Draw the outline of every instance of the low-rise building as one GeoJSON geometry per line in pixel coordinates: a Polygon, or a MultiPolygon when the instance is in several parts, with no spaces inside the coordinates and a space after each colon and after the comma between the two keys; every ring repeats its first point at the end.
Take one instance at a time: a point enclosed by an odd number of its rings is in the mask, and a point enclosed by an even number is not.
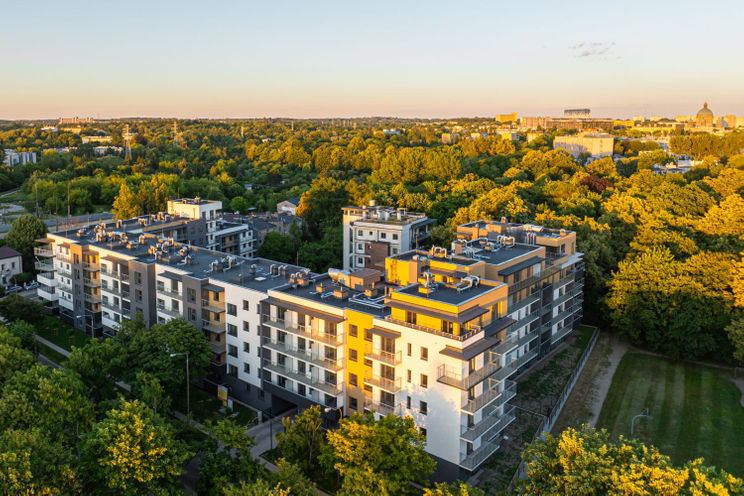
{"type": "Polygon", "coordinates": [[[37,163],[37,156],[36,152],[31,152],[25,151],[17,152],[11,149],[5,149],[4,152],[5,157],[4,160],[4,164],[11,167],[18,165],[24,165],[28,163],[37,163]]]}
{"type": "Polygon", "coordinates": [[[0,285],[5,286],[12,283],[12,277],[23,272],[22,260],[22,256],[18,251],[6,246],[0,247],[0,285]]]}
{"type": "Polygon", "coordinates": [[[277,213],[283,213],[292,215],[296,215],[296,209],[299,205],[300,201],[299,197],[295,198],[291,198],[287,200],[277,203],[277,213]]]}
{"type": "Polygon", "coordinates": [[[573,157],[577,157],[582,154],[587,153],[594,159],[613,155],[614,145],[614,136],[604,133],[581,133],[578,135],[556,136],[553,143],[553,149],[561,148],[567,150],[573,157]]]}
{"type": "Polygon", "coordinates": [[[386,257],[395,255],[416,248],[430,237],[430,227],[436,221],[420,213],[410,212],[404,208],[377,206],[373,200],[369,206],[348,206],[343,208],[343,270],[353,270],[365,268],[380,268],[384,267],[386,257]]]}

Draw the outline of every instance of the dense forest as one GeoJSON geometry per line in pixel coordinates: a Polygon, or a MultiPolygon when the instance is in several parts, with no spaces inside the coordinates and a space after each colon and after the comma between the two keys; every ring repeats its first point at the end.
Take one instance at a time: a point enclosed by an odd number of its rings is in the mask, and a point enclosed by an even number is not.
{"type": "Polygon", "coordinates": [[[341,121],[263,120],[243,121],[180,121],[175,141],[172,121],[154,120],[98,123],[77,133],[43,131],[39,125],[7,124],[0,126],[0,148],[38,151],[39,163],[0,169],[0,188],[20,186],[29,206],[51,214],[66,215],[68,199],[71,211],[78,214],[111,209],[123,216],[162,210],[168,197],[199,196],[222,201],[227,211],[270,210],[283,199],[302,196],[298,212],[305,222],[289,239],[272,239],[259,254],[321,270],[339,265],[341,247],[340,206],[370,201],[421,211],[438,220],[432,241],[447,246],[457,224],[481,218],[500,218],[576,230],[587,271],[585,320],[610,326],[634,342],[673,357],[721,360],[728,363],[744,359],[744,326],[741,315],[744,297],[742,252],[744,248],[744,132],[720,137],[704,134],[674,136],[669,149],[698,158],[700,163],[686,174],[654,175],[652,165],[675,160],[652,143],[619,139],[614,151],[624,157],[614,162],[609,157],[586,164],[551,146],[554,135],[548,132],[533,140],[506,141],[490,131],[495,122],[477,119],[442,122],[373,119],[341,121]],[[80,135],[111,134],[113,145],[121,146],[125,124],[133,134],[131,161],[120,155],[97,157],[91,144],[82,144],[80,135]],[[439,136],[456,127],[461,136],[478,136],[445,146],[439,136]],[[59,147],[75,147],[67,153],[43,150],[59,147]]]}

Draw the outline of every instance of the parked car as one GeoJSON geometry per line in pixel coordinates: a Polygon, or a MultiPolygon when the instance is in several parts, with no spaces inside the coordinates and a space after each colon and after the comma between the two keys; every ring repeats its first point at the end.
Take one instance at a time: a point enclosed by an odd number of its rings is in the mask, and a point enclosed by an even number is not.
{"type": "Polygon", "coordinates": [[[7,293],[5,294],[15,293],[23,290],[23,287],[16,285],[8,287],[5,291],[7,293]]]}
{"type": "Polygon", "coordinates": [[[39,287],[39,285],[38,281],[31,281],[23,285],[25,290],[30,290],[35,289],[39,287]]]}

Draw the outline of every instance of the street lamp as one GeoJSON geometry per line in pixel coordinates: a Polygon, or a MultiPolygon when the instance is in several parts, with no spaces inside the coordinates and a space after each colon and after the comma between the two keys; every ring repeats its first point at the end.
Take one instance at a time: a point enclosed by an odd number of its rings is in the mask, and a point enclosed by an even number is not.
{"type": "Polygon", "coordinates": [[[632,418],[630,436],[633,437],[635,421],[639,418],[643,417],[644,418],[650,419],[653,417],[648,414],[648,408],[646,408],[643,413],[636,415],[632,418]]]}
{"type": "Polygon", "coordinates": [[[186,356],[186,382],[187,404],[187,422],[190,414],[190,390],[189,369],[189,365],[188,352],[181,352],[177,353],[173,352],[170,352],[170,349],[168,345],[166,345],[166,352],[168,352],[170,357],[174,357],[182,355],[186,356]]]}

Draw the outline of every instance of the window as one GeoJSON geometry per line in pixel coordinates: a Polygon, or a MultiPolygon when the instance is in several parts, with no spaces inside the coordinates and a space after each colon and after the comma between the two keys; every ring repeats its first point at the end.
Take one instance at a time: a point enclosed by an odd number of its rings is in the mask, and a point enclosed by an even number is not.
{"type": "Polygon", "coordinates": [[[248,332],[250,332],[250,323],[246,321],[243,321],[243,331],[248,332]]]}
{"type": "Polygon", "coordinates": [[[189,320],[192,321],[196,321],[196,309],[194,308],[189,308],[189,320]]]}
{"type": "Polygon", "coordinates": [[[237,357],[238,353],[238,350],[236,346],[232,345],[228,345],[228,354],[232,357],[237,357]]]}
{"type": "Polygon", "coordinates": [[[193,288],[189,288],[188,287],[187,292],[188,301],[193,303],[194,302],[196,301],[196,290],[193,288]]]}
{"type": "Polygon", "coordinates": [[[421,347],[421,360],[426,361],[428,361],[428,348],[424,347],[421,347]]]}
{"type": "Polygon", "coordinates": [[[351,349],[349,351],[349,359],[354,362],[357,362],[358,360],[357,350],[351,349]]]}
{"type": "Polygon", "coordinates": [[[349,335],[352,337],[357,337],[358,335],[358,329],[356,325],[349,325],[349,335]]]}
{"type": "Polygon", "coordinates": [[[428,388],[428,376],[425,374],[421,374],[421,378],[420,376],[421,383],[420,384],[422,388],[428,388]]]}
{"type": "Polygon", "coordinates": [[[250,370],[251,368],[249,363],[244,363],[243,366],[244,373],[249,374],[250,374],[250,370]]]}
{"type": "Polygon", "coordinates": [[[358,387],[358,378],[356,374],[350,373],[349,376],[349,384],[355,387],[358,387]]]}
{"type": "Polygon", "coordinates": [[[227,324],[227,331],[229,336],[231,336],[236,337],[237,335],[237,326],[236,326],[232,324],[227,324]]]}
{"type": "Polygon", "coordinates": [[[250,302],[246,300],[242,300],[243,310],[248,311],[250,310],[250,302]]]}
{"type": "Polygon", "coordinates": [[[357,236],[363,236],[363,232],[362,230],[358,230],[357,234],[359,235],[357,236]]]}
{"type": "Polygon", "coordinates": [[[373,389],[372,386],[365,384],[364,386],[364,390],[370,393],[372,393],[373,389]]]}
{"type": "Polygon", "coordinates": [[[451,334],[454,333],[454,323],[450,321],[445,320],[441,320],[441,331],[447,333],[451,334]]]}
{"type": "Polygon", "coordinates": [[[420,401],[420,407],[419,409],[422,414],[425,415],[428,413],[428,407],[427,402],[423,401],[420,401]]]}
{"type": "Polygon", "coordinates": [[[409,396],[407,396],[406,403],[406,407],[407,409],[411,409],[411,397],[409,396]]]}
{"type": "Polygon", "coordinates": [[[412,372],[409,368],[409,370],[407,370],[407,382],[410,383],[412,382],[412,372]]]}
{"type": "Polygon", "coordinates": [[[238,373],[238,371],[237,367],[233,365],[229,365],[228,368],[228,373],[230,376],[237,377],[238,373]]]}
{"type": "Polygon", "coordinates": [[[249,353],[250,351],[250,343],[246,342],[243,342],[243,351],[249,353]]]}
{"type": "Polygon", "coordinates": [[[357,399],[352,397],[351,399],[350,397],[350,409],[354,410],[358,410],[358,406],[357,399]]]}
{"type": "Polygon", "coordinates": [[[373,337],[372,333],[368,330],[365,330],[364,338],[366,342],[367,341],[371,342],[373,341],[373,337]]]}
{"type": "Polygon", "coordinates": [[[380,233],[380,238],[382,239],[386,239],[387,235],[385,232],[381,232],[383,233],[380,233]]]}
{"type": "Polygon", "coordinates": [[[420,427],[420,431],[421,435],[425,438],[426,441],[427,432],[427,429],[422,427],[421,429],[420,427]]]}
{"type": "Polygon", "coordinates": [[[142,273],[138,271],[136,271],[135,274],[135,283],[139,285],[143,284],[142,283],[142,273]]]}
{"type": "Polygon", "coordinates": [[[412,345],[413,344],[409,343],[407,345],[407,356],[412,356],[412,345]]]}
{"type": "Polygon", "coordinates": [[[227,308],[226,310],[228,315],[235,316],[237,315],[237,309],[236,305],[227,303],[227,308]]]}
{"type": "Polygon", "coordinates": [[[367,367],[372,367],[373,365],[371,360],[366,358],[364,360],[364,365],[367,367]]]}
{"type": "Polygon", "coordinates": [[[305,396],[306,394],[306,388],[304,384],[298,384],[298,394],[302,396],[305,396]]]}
{"type": "Polygon", "coordinates": [[[136,301],[140,302],[143,300],[142,295],[142,290],[138,289],[135,290],[135,295],[136,301]]]}
{"type": "Polygon", "coordinates": [[[406,311],[406,322],[410,324],[416,324],[416,312],[406,311]]]}
{"type": "Polygon", "coordinates": [[[398,240],[398,234],[394,234],[396,233],[392,234],[393,241],[394,240],[398,240]]]}

